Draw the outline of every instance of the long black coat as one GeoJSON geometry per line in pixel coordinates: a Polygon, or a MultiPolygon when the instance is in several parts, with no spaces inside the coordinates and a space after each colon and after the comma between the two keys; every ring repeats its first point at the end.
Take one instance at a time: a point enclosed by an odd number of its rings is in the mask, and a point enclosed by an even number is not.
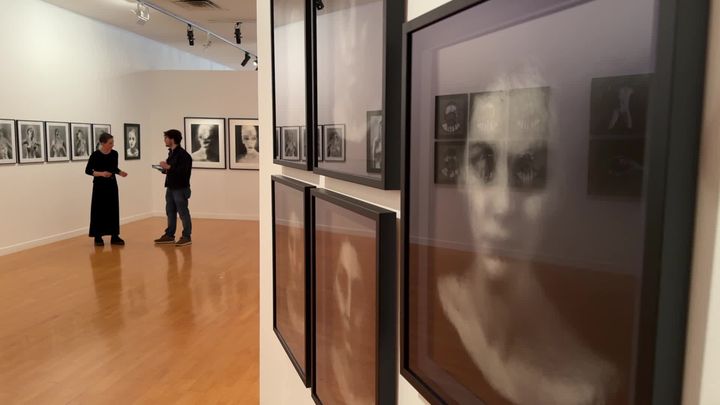
{"type": "Polygon", "coordinates": [[[120,228],[119,221],[119,196],[116,175],[120,173],[118,166],[118,155],[117,151],[113,150],[107,155],[98,150],[92,153],[87,164],[85,172],[89,175],[93,176],[93,171],[101,172],[105,170],[114,174],[110,178],[100,177],[93,177],[93,185],[89,234],[90,237],[100,237],[106,235],[119,235],[120,228]]]}

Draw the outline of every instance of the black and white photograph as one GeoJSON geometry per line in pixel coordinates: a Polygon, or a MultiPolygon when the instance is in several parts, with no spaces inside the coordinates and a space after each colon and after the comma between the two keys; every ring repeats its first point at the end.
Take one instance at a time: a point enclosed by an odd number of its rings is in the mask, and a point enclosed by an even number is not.
{"type": "Polygon", "coordinates": [[[273,149],[274,149],[274,157],[275,159],[279,159],[281,155],[280,146],[281,144],[280,140],[281,136],[281,127],[275,127],[275,133],[273,149]]]}
{"type": "Polygon", "coordinates": [[[620,197],[641,198],[642,190],[644,171],[644,139],[594,139],[590,141],[588,169],[588,194],[594,196],[620,197]]]}
{"type": "Polygon", "coordinates": [[[281,159],[285,160],[298,161],[300,160],[300,127],[282,127],[281,142],[281,159]]]}
{"type": "Polygon", "coordinates": [[[492,184],[497,174],[497,157],[498,153],[497,148],[494,144],[482,141],[469,141],[467,147],[468,170],[470,173],[466,176],[468,187],[475,184],[486,185],[492,184]]]}
{"type": "Polygon", "coordinates": [[[549,102],[550,100],[550,87],[539,87],[533,88],[512,89],[509,93],[509,136],[534,139],[543,138],[547,138],[549,134],[550,114],[549,102]]]}
{"type": "Polygon", "coordinates": [[[468,94],[456,94],[454,95],[448,95],[436,96],[435,101],[435,138],[440,139],[466,138],[467,134],[468,94]]]}
{"type": "Polygon", "coordinates": [[[48,153],[47,162],[65,162],[70,160],[70,139],[70,123],[54,122],[46,122],[47,144],[47,149],[48,153]]]}
{"type": "Polygon", "coordinates": [[[226,169],[225,118],[209,118],[185,117],[185,148],[191,155],[193,159],[193,168],[201,168],[222,169],[226,169]]]}
{"type": "Polygon", "coordinates": [[[4,120],[0,120],[0,165],[9,164],[14,164],[17,162],[16,151],[16,143],[15,124],[14,120],[4,120]]]}
{"type": "Polygon", "coordinates": [[[95,150],[91,148],[92,143],[91,128],[91,124],[77,123],[71,123],[70,127],[71,137],[72,153],[71,157],[73,161],[84,161],[89,159],[90,154],[95,150]]]}
{"type": "Polygon", "coordinates": [[[92,124],[93,142],[94,146],[94,150],[98,149],[100,144],[99,141],[100,136],[104,133],[112,134],[111,130],[111,126],[108,124],[92,124]]]}
{"type": "Polygon", "coordinates": [[[461,177],[464,164],[464,160],[466,144],[464,141],[436,141],[435,145],[434,180],[436,184],[457,184],[461,177]]]}
{"type": "Polygon", "coordinates": [[[381,110],[376,111],[367,111],[367,134],[366,139],[367,145],[366,149],[367,153],[367,163],[366,171],[369,173],[381,173],[383,161],[383,114],[381,110]]]}
{"type": "Polygon", "coordinates": [[[301,161],[307,161],[307,129],[305,126],[301,126],[300,129],[300,143],[301,157],[301,161]]]}
{"type": "Polygon", "coordinates": [[[323,125],[318,125],[316,134],[315,139],[315,152],[314,154],[318,162],[324,161],[323,160],[323,154],[324,156],[323,149],[323,136],[322,138],[323,130],[323,125]]]}
{"type": "Polygon", "coordinates": [[[341,161],[345,161],[345,126],[341,124],[339,125],[325,125],[323,128],[323,142],[324,144],[323,149],[324,159],[326,162],[335,161],[339,162],[341,161]]]}
{"type": "Polygon", "coordinates": [[[535,190],[544,188],[547,181],[547,146],[544,141],[532,142],[534,143],[521,142],[510,144],[507,158],[508,166],[508,182],[510,187],[521,190],[535,190]]]}
{"type": "Polygon", "coordinates": [[[43,122],[33,121],[17,121],[19,154],[19,163],[40,163],[44,162],[46,157],[45,142],[45,130],[43,122]]]}
{"type": "Polygon", "coordinates": [[[470,104],[468,137],[474,139],[497,139],[506,135],[506,131],[508,118],[508,93],[504,91],[491,91],[470,94],[470,104]]]}
{"type": "Polygon", "coordinates": [[[230,133],[230,169],[245,170],[259,170],[259,121],[256,119],[228,119],[228,126],[230,133]]]}
{"type": "Polygon", "coordinates": [[[590,132],[593,135],[643,136],[645,134],[647,117],[649,85],[651,76],[647,74],[597,78],[593,78],[591,83],[590,132]]]}
{"type": "Polygon", "coordinates": [[[124,125],[124,138],[125,160],[137,160],[141,159],[141,139],[140,124],[126,123],[124,125]]]}

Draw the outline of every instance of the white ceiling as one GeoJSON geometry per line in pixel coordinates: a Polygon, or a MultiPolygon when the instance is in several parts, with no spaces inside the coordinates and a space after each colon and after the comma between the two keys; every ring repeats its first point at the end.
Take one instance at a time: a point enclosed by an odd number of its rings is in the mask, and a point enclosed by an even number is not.
{"type": "MultiPolygon", "coordinates": [[[[244,68],[239,65],[244,56],[243,52],[215,38],[210,47],[205,48],[206,37],[205,33],[195,29],[195,46],[190,47],[187,40],[185,24],[152,9],[150,11],[150,21],[143,25],[136,24],[137,19],[132,11],[136,8],[136,0],[44,0],[48,3],[143,36],[197,55],[235,69],[254,69],[251,62],[244,68]]],[[[179,5],[176,0],[152,0],[150,2],[213,32],[234,43],[234,26],[236,21],[242,21],[242,47],[252,53],[257,55],[256,34],[256,0],[212,0],[220,9],[201,8],[179,5]]]]}

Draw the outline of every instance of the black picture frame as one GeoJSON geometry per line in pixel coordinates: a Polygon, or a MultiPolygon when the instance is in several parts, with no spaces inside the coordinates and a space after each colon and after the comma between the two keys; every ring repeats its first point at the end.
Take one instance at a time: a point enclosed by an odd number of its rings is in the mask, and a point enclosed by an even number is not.
{"type": "Polygon", "coordinates": [[[322,153],[324,161],[329,162],[346,162],[346,127],[342,124],[328,124],[323,126],[323,131],[322,135],[323,145],[322,153]]]}
{"type": "MultiPolygon", "coordinates": [[[[397,386],[396,357],[397,353],[397,308],[396,251],[397,245],[396,232],[397,226],[395,212],[327,190],[315,188],[311,192],[311,198],[313,217],[313,293],[312,300],[313,316],[312,397],[316,404],[322,404],[323,400],[318,393],[319,384],[318,375],[323,371],[318,369],[318,352],[329,349],[318,343],[318,302],[322,300],[323,290],[317,285],[322,275],[318,273],[318,262],[329,257],[319,252],[318,241],[318,200],[351,217],[363,218],[374,224],[374,247],[375,251],[374,264],[375,289],[371,291],[375,294],[375,317],[372,321],[375,329],[375,362],[373,370],[375,386],[374,404],[391,404],[396,402],[397,386]]],[[[353,230],[343,227],[334,229],[347,236],[346,241],[353,236],[353,230]]],[[[356,369],[366,368],[354,364],[348,367],[356,369]]],[[[341,251],[338,256],[343,256],[341,251]]]]}
{"type": "Polygon", "coordinates": [[[49,163],[58,163],[70,161],[71,150],[70,141],[70,124],[67,122],[54,122],[50,121],[45,123],[46,141],[46,161],[49,163]],[[57,141],[53,138],[58,138],[62,141],[59,148],[56,144],[57,141]],[[56,130],[62,130],[62,133],[59,133],[57,137],[54,136],[56,130]]]}
{"type": "Polygon", "coordinates": [[[141,139],[142,141],[141,132],[141,128],[140,124],[132,123],[124,123],[124,129],[123,133],[124,137],[124,142],[123,146],[124,152],[124,158],[126,161],[133,160],[141,160],[141,139]],[[134,136],[134,147],[131,147],[131,136],[134,136]]]}
{"type": "Polygon", "coordinates": [[[260,127],[258,118],[228,118],[227,122],[229,145],[229,166],[230,170],[259,170],[259,147],[260,127]],[[250,144],[245,146],[244,137],[248,137],[250,144]],[[248,146],[253,150],[248,151],[248,146]],[[254,141],[254,148],[251,146],[254,141]],[[243,130],[248,130],[244,134],[243,130]]]}
{"type": "Polygon", "coordinates": [[[301,128],[293,126],[294,127],[281,127],[280,150],[280,159],[284,161],[301,161],[301,128]]]}
{"type": "MultiPolygon", "coordinates": [[[[282,60],[276,53],[276,22],[278,22],[277,14],[284,13],[289,10],[278,10],[278,3],[287,5],[291,2],[271,0],[270,4],[271,12],[271,42],[272,62],[273,128],[292,127],[298,127],[314,128],[316,123],[314,111],[315,107],[314,88],[313,51],[314,21],[311,17],[314,10],[314,1],[308,0],[292,0],[296,8],[304,7],[304,15],[302,16],[303,34],[290,36],[292,43],[283,42],[284,46],[291,48],[304,50],[304,55],[298,60],[282,60]],[[279,116],[278,100],[286,100],[290,98],[281,92],[286,88],[277,86],[278,76],[278,68],[282,66],[297,66],[298,62],[305,68],[304,77],[298,78],[283,78],[296,82],[303,79],[305,83],[305,96],[303,101],[305,105],[305,114],[301,119],[287,122],[287,118],[279,116]]],[[[304,154],[307,158],[303,161],[299,158],[295,160],[283,159],[282,144],[276,132],[278,142],[274,143],[273,162],[279,165],[307,171],[312,171],[314,159],[314,149],[310,146],[314,142],[306,142],[304,154]]],[[[303,152],[297,155],[302,156],[303,152]]]]}
{"type": "Polygon", "coordinates": [[[90,156],[94,151],[93,146],[92,124],[86,123],[71,122],[70,127],[71,151],[72,149],[71,158],[72,161],[88,161],[90,156]]]}
{"type": "Polygon", "coordinates": [[[22,165],[27,164],[32,164],[45,163],[47,158],[46,139],[46,130],[44,121],[23,120],[16,120],[17,150],[18,163],[22,165]],[[31,157],[29,151],[25,150],[23,145],[26,143],[28,137],[34,138],[34,143],[32,147],[35,157],[31,157]],[[34,134],[26,136],[23,132],[24,129],[26,133],[30,128],[34,134]],[[38,148],[40,156],[37,156],[38,148]]]}
{"type": "Polygon", "coordinates": [[[98,124],[92,123],[92,129],[93,143],[95,146],[93,151],[99,149],[99,138],[102,133],[107,133],[112,135],[111,128],[111,124],[98,124]]]}
{"type": "Polygon", "coordinates": [[[225,118],[209,117],[184,117],[184,130],[183,143],[184,147],[193,158],[193,169],[216,169],[223,170],[227,169],[227,131],[225,118]],[[212,156],[208,156],[207,160],[198,159],[197,155],[201,148],[198,139],[200,135],[195,133],[195,131],[200,131],[201,126],[209,127],[210,137],[216,138],[217,148],[212,147],[212,156]]]}
{"type": "MultiPolygon", "coordinates": [[[[643,180],[644,194],[643,259],[638,323],[637,349],[635,353],[634,382],[632,403],[670,405],[682,402],[685,343],[697,178],[698,158],[702,116],[709,1],[683,2],[672,0],[659,0],[655,25],[657,29],[655,70],[650,88],[652,94],[647,119],[648,133],[654,134],[645,143],[646,166],[643,180]]],[[[403,30],[402,168],[401,277],[401,374],[431,404],[454,403],[452,399],[444,397],[413,370],[410,349],[409,320],[410,314],[409,283],[410,218],[415,202],[410,200],[411,153],[412,135],[410,106],[413,95],[411,90],[413,34],[485,2],[487,0],[453,0],[405,24],[403,30]]]]}
{"type": "Polygon", "coordinates": [[[15,165],[18,160],[18,155],[17,153],[18,149],[17,145],[16,126],[15,120],[7,119],[0,119],[0,165],[15,165]]]}
{"type": "Polygon", "coordinates": [[[310,387],[312,372],[312,303],[311,299],[312,293],[312,224],[310,192],[315,186],[285,176],[271,175],[272,208],[273,266],[273,329],[280,342],[305,386],[310,387]],[[303,300],[304,308],[301,312],[304,316],[304,352],[298,353],[294,352],[292,346],[285,337],[278,322],[279,295],[278,288],[278,234],[276,226],[277,219],[276,202],[276,188],[279,184],[290,190],[295,191],[300,194],[303,205],[299,210],[303,213],[302,215],[304,244],[302,265],[304,269],[302,284],[304,288],[303,300]],[[305,367],[299,362],[300,357],[305,367]]]}
{"type": "MultiPolygon", "coordinates": [[[[382,166],[379,177],[373,175],[378,173],[365,170],[365,175],[355,173],[362,173],[362,165],[354,174],[351,170],[343,171],[335,169],[330,165],[319,165],[320,159],[316,160],[312,169],[314,173],[375,188],[389,190],[398,190],[400,186],[400,169],[398,156],[400,152],[400,140],[398,136],[400,129],[401,68],[402,60],[402,24],[405,19],[406,1],[383,0],[384,18],[382,22],[383,36],[383,42],[371,45],[382,50],[383,60],[372,60],[368,62],[373,64],[382,63],[382,97],[383,127],[382,166]]],[[[313,75],[314,93],[318,98],[315,102],[314,118],[317,123],[321,122],[318,116],[318,106],[326,105],[326,102],[319,99],[325,94],[331,94],[318,88],[326,83],[317,79],[317,63],[318,41],[314,36],[313,41],[313,75]]],[[[347,7],[349,4],[334,0],[325,0],[325,10],[332,10],[337,7],[347,7]]],[[[367,141],[362,141],[352,144],[352,148],[357,148],[359,155],[363,154],[367,141]]],[[[315,32],[317,26],[318,10],[312,9],[315,32]]],[[[359,73],[347,72],[346,77],[359,77],[359,73]]],[[[364,66],[356,66],[355,69],[364,69],[364,66]]],[[[354,139],[351,134],[347,134],[350,139],[354,139]]],[[[366,85],[375,85],[378,83],[369,83],[366,85]]],[[[347,122],[343,120],[336,120],[340,122],[347,122]]]]}

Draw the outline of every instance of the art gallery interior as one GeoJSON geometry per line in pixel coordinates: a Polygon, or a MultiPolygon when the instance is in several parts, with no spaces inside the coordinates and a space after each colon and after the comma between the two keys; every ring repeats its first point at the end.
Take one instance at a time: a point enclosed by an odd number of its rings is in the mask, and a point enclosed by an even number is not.
{"type": "Polygon", "coordinates": [[[397,0],[0,0],[0,374],[0,404],[540,404],[720,404],[720,203],[720,7],[718,1],[622,0],[397,0]],[[84,172],[98,134],[111,132],[124,176],[118,179],[122,245],[95,246],[88,234],[94,180],[84,172]],[[193,159],[189,206],[193,221],[192,245],[153,244],[166,227],[165,174],[153,167],[169,156],[163,132],[178,128],[193,159]],[[30,152],[35,133],[42,141],[30,152]]]}

